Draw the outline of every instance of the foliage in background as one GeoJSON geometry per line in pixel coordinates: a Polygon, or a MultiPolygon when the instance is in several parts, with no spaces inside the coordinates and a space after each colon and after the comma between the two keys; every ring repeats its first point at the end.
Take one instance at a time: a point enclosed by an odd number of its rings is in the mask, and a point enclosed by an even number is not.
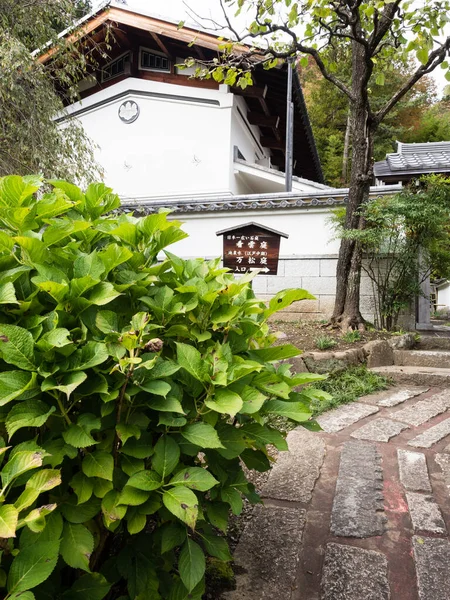
{"type": "Polygon", "coordinates": [[[316,337],[314,341],[315,344],[318,349],[321,350],[331,349],[337,345],[337,342],[331,337],[327,335],[321,335],[317,337],[316,337]]]}
{"type": "Polygon", "coordinates": [[[83,54],[71,45],[60,44],[60,48],[51,63],[43,66],[31,55],[32,51],[56,40],[57,34],[78,17],[87,9],[88,3],[84,1],[60,0],[40,0],[20,3],[15,0],[0,0],[0,175],[14,173],[43,172],[46,176],[74,178],[80,181],[91,180],[98,175],[98,168],[94,161],[92,144],[76,121],[67,120],[62,128],[54,119],[63,109],[64,104],[77,99],[77,82],[85,76],[87,66],[93,55],[95,44],[83,54]]]}
{"type": "Polygon", "coordinates": [[[231,558],[224,536],[230,510],[239,515],[244,496],[252,502],[260,502],[253,486],[247,482],[241,465],[260,471],[269,470],[268,443],[286,451],[285,435],[265,423],[270,415],[278,415],[312,429],[310,402],[325,396],[311,388],[300,393],[292,391],[299,385],[323,379],[320,375],[290,373],[288,364],[278,362],[300,353],[293,345],[270,347],[276,337],[268,331],[267,318],[292,302],[312,297],[304,290],[287,290],[276,295],[267,306],[255,298],[249,283],[253,275],[237,280],[215,261],[183,260],[167,252],[159,263],[156,256],[167,246],[186,237],[176,221],[168,221],[166,212],[141,218],[110,213],[119,207],[119,199],[104,184],[91,184],[85,192],[65,181],[46,182],[51,191],[43,194],[40,178],[12,176],[0,179],[0,423],[1,484],[0,495],[0,593],[6,600],[97,600],[119,598],[123,600],[200,600],[204,591],[204,573],[208,558],[228,562],[231,558]]]}
{"type": "MultiPolygon", "coordinates": [[[[349,100],[334,85],[322,77],[317,67],[313,64],[308,64],[301,72],[303,88],[316,143],[326,181],[333,186],[347,186],[351,159],[351,132],[347,130],[349,126],[349,100]],[[346,151],[346,138],[348,146],[346,151]]],[[[374,160],[383,160],[386,154],[396,150],[396,141],[438,141],[439,135],[441,140],[450,139],[444,126],[438,126],[437,112],[441,113],[443,122],[446,122],[445,112],[439,104],[434,104],[436,97],[435,85],[431,77],[424,77],[398,104],[380,125],[374,137],[374,160]]],[[[375,79],[368,90],[374,106],[381,107],[395,90],[409,78],[414,68],[414,64],[398,62],[393,69],[384,72],[383,85],[379,85],[375,79]]],[[[350,49],[329,49],[330,54],[345,53],[341,60],[335,60],[340,78],[348,82],[350,74],[349,61],[350,49]]]]}
{"type": "Polygon", "coordinates": [[[420,284],[430,273],[437,277],[450,277],[450,217],[450,180],[438,175],[421,178],[419,187],[413,185],[393,197],[384,196],[374,199],[365,208],[365,230],[347,231],[342,227],[343,217],[342,211],[336,211],[334,221],[340,236],[356,237],[362,246],[364,254],[363,269],[373,283],[376,306],[376,326],[381,329],[392,330],[396,328],[400,312],[408,307],[415,297],[420,295],[420,284]]]}
{"type": "Polygon", "coordinates": [[[312,401],[311,406],[314,416],[317,416],[326,411],[351,402],[356,400],[362,396],[386,389],[392,384],[388,379],[369,370],[364,366],[358,366],[356,367],[350,367],[345,370],[330,374],[326,380],[316,383],[314,387],[326,393],[327,396],[320,399],[312,401]]]}

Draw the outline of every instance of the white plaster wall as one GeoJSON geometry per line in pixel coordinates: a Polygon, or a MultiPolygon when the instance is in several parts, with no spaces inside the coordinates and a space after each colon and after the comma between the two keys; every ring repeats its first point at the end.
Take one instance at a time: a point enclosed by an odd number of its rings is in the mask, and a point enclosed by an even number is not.
{"type": "Polygon", "coordinates": [[[219,212],[190,215],[173,215],[184,223],[182,229],[188,233],[189,237],[173,245],[171,251],[183,257],[214,257],[222,255],[222,236],[216,236],[216,232],[230,227],[236,227],[251,221],[264,225],[289,235],[289,239],[281,238],[280,256],[287,257],[336,254],[339,248],[339,240],[332,240],[334,234],[327,221],[330,215],[330,209],[302,209],[297,210],[251,211],[235,213],[219,212]]]}
{"type": "Polygon", "coordinates": [[[450,283],[445,286],[441,287],[437,290],[437,309],[440,310],[450,309],[450,283]]]}
{"type": "Polygon", "coordinates": [[[103,105],[83,113],[79,118],[89,136],[99,147],[96,153],[97,159],[105,170],[105,182],[123,197],[132,197],[176,194],[229,192],[229,174],[231,166],[231,122],[233,95],[222,90],[208,90],[132,78],[128,78],[71,106],[70,112],[90,108],[93,104],[104,101],[103,105]],[[140,108],[140,116],[133,124],[125,124],[118,118],[118,109],[125,100],[135,100],[140,108]],[[176,96],[171,98],[144,96],[130,92],[127,96],[115,100],[111,97],[129,90],[176,96]],[[219,102],[219,106],[184,100],[187,96],[219,102]]]}

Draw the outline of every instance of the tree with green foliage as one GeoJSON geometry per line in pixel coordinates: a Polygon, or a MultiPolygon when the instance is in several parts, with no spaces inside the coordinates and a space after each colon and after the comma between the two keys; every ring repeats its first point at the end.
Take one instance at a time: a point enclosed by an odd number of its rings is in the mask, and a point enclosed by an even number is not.
{"type": "MultiPolygon", "coordinates": [[[[345,226],[349,230],[363,230],[365,225],[364,206],[367,201],[373,174],[373,157],[375,134],[387,116],[417,82],[441,64],[447,70],[446,77],[450,80],[449,66],[445,59],[450,49],[450,37],[441,39],[448,20],[450,5],[449,0],[424,0],[419,11],[412,0],[269,0],[221,0],[228,27],[241,46],[235,50],[235,42],[224,42],[222,64],[205,65],[200,74],[233,85],[245,86],[249,84],[255,63],[263,63],[267,69],[275,67],[280,59],[293,58],[305,66],[311,58],[324,78],[333,85],[349,100],[352,150],[348,203],[345,226]],[[386,82],[386,73],[392,71],[397,63],[407,61],[410,56],[418,60],[411,75],[393,91],[381,106],[375,106],[369,92],[373,84],[381,86],[386,82]],[[235,29],[225,9],[226,5],[248,12],[252,21],[244,35],[235,29]],[[351,46],[348,70],[350,75],[348,81],[339,78],[340,65],[336,63],[329,49],[351,46]],[[254,44],[247,49],[242,48],[242,42],[254,40],[254,44]]],[[[344,238],[341,243],[337,268],[337,284],[335,305],[331,323],[344,329],[365,327],[360,310],[361,245],[355,238],[344,238]]]]}
{"type": "Polygon", "coordinates": [[[93,154],[93,146],[80,125],[74,120],[67,119],[62,126],[54,118],[63,111],[64,105],[77,99],[77,82],[85,76],[86,65],[92,55],[80,53],[73,45],[59,44],[59,49],[52,62],[43,67],[32,55],[33,50],[44,47],[48,42],[56,43],[58,33],[69,25],[87,9],[88,3],[83,1],[61,0],[32,0],[20,2],[13,0],[0,0],[0,175],[15,173],[42,172],[47,176],[68,177],[80,180],[91,179],[99,173],[93,154]]]}
{"type": "Polygon", "coordinates": [[[186,236],[177,220],[168,221],[166,211],[139,218],[118,212],[119,198],[103,184],[91,184],[85,192],[62,180],[45,181],[35,177],[8,176],[0,180],[0,548],[0,586],[4,600],[38,600],[42,598],[152,600],[201,599],[205,588],[205,569],[210,560],[231,561],[225,536],[230,509],[236,516],[243,508],[243,496],[251,502],[260,502],[241,465],[263,472],[271,468],[267,444],[287,451],[285,435],[268,424],[268,416],[278,415],[316,431],[309,402],[329,398],[328,393],[297,387],[324,378],[310,373],[292,374],[286,360],[301,352],[290,344],[275,346],[267,322],[275,312],[311,295],[301,289],[280,292],[266,305],[255,297],[250,285],[253,273],[236,280],[217,260],[182,260],[165,249],[186,236]]]}
{"type": "Polygon", "coordinates": [[[362,230],[347,230],[343,227],[345,215],[342,211],[335,211],[334,223],[340,237],[353,239],[360,243],[364,254],[362,268],[373,284],[376,313],[376,324],[379,328],[393,330],[397,327],[399,317],[402,311],[408,308],[421,293],[421,282],[432,274],[439,277],[450,278],[450,180],[439,176],[429,176],[421,179],[419,187],[413,186],[392,197],[385,196],[374,199],[365,208],[366,227],[362,230]]]}
{"type": "MultiPolygon", "coordinates": [[[[351,160],[351,136],[349,114],[349,100],[334,85],[322,77],[315,64],[309,64],[301,73],[303,89],[316,144],[327,184],[345,188],[348,183],[351,160]]],[[[421,137],[426,138],[427,134],[421,124],[429,112],[439,112],[434,110],[436,97],[435,82],[425,75],[391,111],[375,132],[374,139],[373,157],[375,161],[384,159],[386,154],[395,150],[395,140],[410,141],[417,130],[421,128],[421,137]]],[[[374,109],[381,107],[398,87],[410,77],[414,65],[410,63],[396,65],[393,70],[385,73],[384,85],[378,85],[375,80],[368,90],[374,109]]],[[[335,61],[339,66],[339,76],[349,83],[348,62],[348,51],[343,57],[335,61]],[[347,69],[347,78],[343,74],[342,69],[347,69]]],[[[443,132],[444,127],[430,133],[430,139],[424,139],[419,141],[435,141],[436,136],[443,132]]]]}

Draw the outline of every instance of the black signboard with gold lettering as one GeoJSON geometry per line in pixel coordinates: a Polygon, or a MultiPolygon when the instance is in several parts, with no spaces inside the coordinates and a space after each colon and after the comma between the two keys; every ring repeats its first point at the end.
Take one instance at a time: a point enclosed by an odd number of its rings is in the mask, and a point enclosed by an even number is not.
{"type": "Polygon", "coordinates": [[[235,228],[229,228],[216,233],[223,236],[223,266],[229,268],[236,274],[243,274],[249,271],[256,270],[260,270],[261,274],[268,275],[277,275],[280,245],[280,237],[288,238],[288,235],[253,222],[246,223],[235,228]]]}

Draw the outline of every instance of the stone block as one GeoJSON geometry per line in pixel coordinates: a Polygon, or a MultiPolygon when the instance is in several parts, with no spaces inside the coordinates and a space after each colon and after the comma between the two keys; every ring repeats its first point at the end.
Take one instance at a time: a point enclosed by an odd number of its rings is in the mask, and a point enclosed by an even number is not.
{"type": "Polygon", "coordinates": [[[432,490],[429,478],[425,454],[411,451],[406,451],[402,449],[398,449],[397,451],[400,477],[401,482],[406,490],[416,492],[431,492],[432,490]]]}
{"type": "Polygon", "coordinates": [[[332,315],[334,309],[335,297],[334,295],[319,295],[319,301],[320,311],[324,314],[328,316],[332,315]]]}
{"type": "Polygon", "coordinates": [[[428,429],[423,433],[408,442],[408,445],[415,447],[422,448],[430,448],[436,443],[450,434],[450,418],[428,429]]]}
{"type": "Polygon", "coordinates": [[[377,340],[366,343],[363,347],[365,353],[367,357],[367,367],[370,368],[390,365],[394,364],[394,356],[393,351],[387,341],[383,340],[377,340]]]}
{"type": "Polygon", "coordinates": [[[254,510],[253,517],[249,522],[240,539],[234,555],[235,564],[240,571],[236,579],[236,590],[223,594],[224,600],[273,600],[278,599],[288,600],[291,596],[295,583],[303,530],[305,523],[305,510],[295,507],[273,507],[257,506],[254,510]]]}
{"type": "Polygon", "coordinates": [[[313,277],[320,277],[320,263],[319,259],[314,259],[300,258],[298,259],[286,260],[285,269],[285,275],[288,276],[313,277]]]}
{"type": "Polygon", "coordinates": [[[449,571],[450,559],[450,544],[448,540],[431,538],[423,538],[416,535],[413,539],[413,547],[416,566],[418,584],[419,600],[448,600],[450,597],[450,575],[449,571]]]}
{"type": "Polygon", "coordinates": [[[285,289],[290,288],[304,288],[301,277],[280,277],[268,276],[267,291],[270,294],[275,294],[285,289]]]}
{"type": "Polygon", "coordinates": [[[259,297],[260,294],[266,294],[267,292],[267,281],[270,277],[261,275],[256,277],[255,277],[252,283],[252,287],[255,294],[259,297]]]}
{"type": "Polygon", "coordinates": [[[375,445],[359,441],[350,441],[343,444],[331,518],[331,532],[333,536],[364,538],[383,534],[386,519],[383,513],[383,481],[381,463],[381,457],[375,445]]]}
{"type": "Polygon", "coordinates": [[[323,439],[303,428],[299,428],[290,432],[287,437],[289,451],[278,453],[277,461],[270,473],[268,480],[261,490],[262,497],[305,503],[310,501],[316,480],[319,476],[325,453],[325,444],[323,439]]]}
{"type": "Polygon", "coordinates": [[[336,277],[337,259],[320,259],[320,277],[336,277]]]}
{"type": "Polygon", "coordinates": [[[384,442],[388,442],[393,437],[399,434],[403,430],[408,428],[408,426],[402,423],[383,418],[379,418],[371,421],[355,431],[351,435],[351,437],[357,439],[384,442]]]}
{"type": "Polygon", "coordinates": [[[328,433],[335,433],[343,429],[372,414],[378,413],[379,409],[373,406],[356,402],[354,402],[349,404],[340,406],[321,415],[317,419],[317,421],[323,430],[328,433]]]}
{"type": "MultiPolygon", "coordinates": [[[[391,418],[407,423],[411,425],[418,426],[426,422],[432,418],[446,411],[450,406],[450,391],[445,391],[434,395],[413,405],[409,406],[391,414],[391,418]]],[[[432,434],[426,435],[435,428],[431,428],[419,437],[425,436],[431,440],[436,437],[432,434]]],[[[419,438],[415,438],[415,440],[411,440],[410,445],[415,445],[411,443],[419,438]]],[[[444,421],[441,425],[448,422],[444,421]]],[[[443,428],[445,430],[448,425],[443,428]]]]}
{"type": "Polygon", "coordinates": [[[322,277],[303,277],[303,288],[305,289],[315,296],[325,294],[334,295],[336,290],[336,277],[322,277]]]}
{"type": "Polygon", "coordinates": [[[292,365],[292,372],[296,373],[300,373],[309,372],[301,356],[297,356],[291,358],[287,360],[288,363],[292,365]]]}
{"type": "Polygon", "coordinates": [[[431,496],[413,492],[407,492],[406,496],[411,519],[415,533],[416,532],[422,531],[430,533],[441,534],[446,534],[446,529],[439,506],[431,496]]]}
{"type": "Polygon", "coordinates": [[[322,590],[321,600],[391,600],[388,578],[388,565],[386,557],[382,553],[366,549],[333,543],[328,543],[326,547],[321,586],[322,590]]]}
{"type": "Polygon", "coordinates": [[[279,259],[278,265],[277,276],[279,276],[284,277],[286,274],[286,263],[289,262],[288,259],[279,259]]]}
{"type": "Polygon", "coordinates": [[[368,277],[363,275],[361,277],[360,288],[360,292],[361,296],[369,296],[373,297],[374,295],[374,288],[372,280],[368,277]]]}
{"type": "Polygon", "coordinates": [[[406,334],[392,337],[389,341],[389,345],[394,349],[399,350],[407,350],[415,348],[416,343],[415,336],[411,332],[406,334]]]}
{"type": "MultiPolygon", "coordinates": [[[[445,484],[449,493],[450,493],[450,455],[448,454],[441,453],[435,455],[435,462],[439,465],[442,472],[445,484]]],[[[446,448],[447,453],[450,449],[446,448]]]]}

